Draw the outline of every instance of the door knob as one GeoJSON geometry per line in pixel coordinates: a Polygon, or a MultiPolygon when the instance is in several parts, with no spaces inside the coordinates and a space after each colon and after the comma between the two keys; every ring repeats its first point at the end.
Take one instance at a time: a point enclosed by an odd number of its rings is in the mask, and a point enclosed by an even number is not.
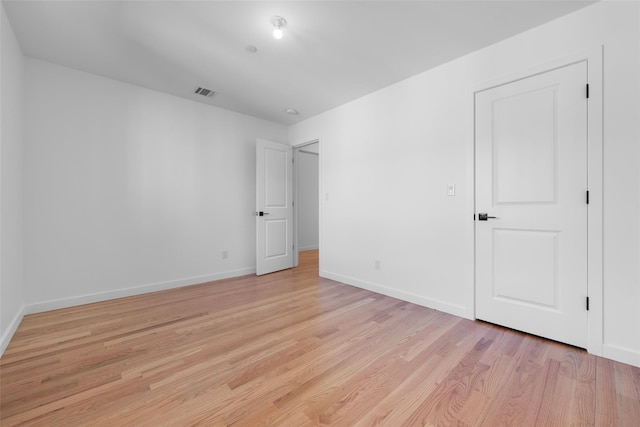
{"type": "Polygon", "coordinates": [[[490,216],[486,213],[479,213],[478,216],[478,220],[481,221],[486,221],[489,219],[494,219],[498,218],[494,216],[490,216]]]}
{"type": "Polygon", "coordinates": [[[255,212],[255,216],[263,216],[270,215],[270,213],[261,211],[257,212],[255,212]]]}

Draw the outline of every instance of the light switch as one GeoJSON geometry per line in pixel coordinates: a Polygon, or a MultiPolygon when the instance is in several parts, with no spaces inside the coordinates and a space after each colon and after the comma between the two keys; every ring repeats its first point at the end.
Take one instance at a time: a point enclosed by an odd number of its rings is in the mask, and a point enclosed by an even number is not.
{"type": "Polygon", "coordinates": [[[450,196],[455,196],[455,184],[448,184],[447,189],[447,195],[450,196]]]}

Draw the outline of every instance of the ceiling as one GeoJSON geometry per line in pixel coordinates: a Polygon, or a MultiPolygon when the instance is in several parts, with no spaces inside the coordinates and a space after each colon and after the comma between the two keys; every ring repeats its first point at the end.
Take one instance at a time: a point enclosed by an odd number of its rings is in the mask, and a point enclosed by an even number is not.
{"type": "Polygon", "coordinates": [[[24,55],[287,125],[312,116],[589,5],[594,1],[517,0],[505,1],[240,1],[58,1],[2,0],[24,55]],[[283,39],[272,38],[272,15],[280,15],[288,21],[283,39]],[[192,93],[198,86],[216,90],[213,99],[192,93]],[[298,109],[299,115],[288,115],[285,109],[298,109]],[[257,53],[248,52],[247,45],[256,46],[257,53]]]}

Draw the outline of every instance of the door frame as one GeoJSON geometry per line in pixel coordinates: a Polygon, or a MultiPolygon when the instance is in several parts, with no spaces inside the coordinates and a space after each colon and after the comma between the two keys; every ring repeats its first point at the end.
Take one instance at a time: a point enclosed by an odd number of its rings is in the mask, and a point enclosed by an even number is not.
{"type": "Polygon", "coordinates": [[[299,266],[299,226],[299,175],[298,171],[299,159],[299,149],[303,148],[306,146],[318,143],[318,149],[319,153],[318,157],[319,165],[319,186],[318,190],[319,204],[319,241],[318,241],[320,249],[322,246],[322,235],[321,231],[322,227],[322,199],[321,194],[322,182],[321,175],[322,171],[321,164],[322,158],[321,151],[322,149],[319,137],[302,143],[297,144],[292,146],[293,150],[294,167],[293,168],[293,197],[294,201],[293,218],[294,262],[293,263],[294,267],[299,266]]]}
{"type": "MultiPolygon", "coordinates": [[[[587,314],[587,351],[592,354],[603,356],[603,185],[603,46],[596,46],[592,48],[559,58],[554,59],[529,69],[507,75],[479,84],[473,94],[474,122],[473,171],[474,192],[473,197],[473,209],[476,213],[476,114],[475,101],[476,93],[583,61],[587,62],[587,81],[589,85],[589,98],[587,108],[587,184],[589,195],[587,230],[587,292],[589,299],[589,310],[587,314]]],[[[476,230],[477,222],[474,221],[474,319],[476,307],[477,266],[476,247],[476,230]]]]}

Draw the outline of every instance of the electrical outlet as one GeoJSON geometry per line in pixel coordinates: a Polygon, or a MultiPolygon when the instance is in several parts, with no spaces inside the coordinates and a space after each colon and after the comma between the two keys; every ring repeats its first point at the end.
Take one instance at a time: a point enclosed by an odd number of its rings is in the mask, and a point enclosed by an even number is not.
{"type": "Polygon", "coordinates": [[[381,268],[381,264],[379,260],[375,260],[374,263],[374,267],[376,270],[380,270],[381,268]]]}
{"type": "Polygon", "coordinates": [[[228,257],[228,252],[229,251],[225,250],[223,251],[222,252],[222,259],[227,259],[228,257]]]}

